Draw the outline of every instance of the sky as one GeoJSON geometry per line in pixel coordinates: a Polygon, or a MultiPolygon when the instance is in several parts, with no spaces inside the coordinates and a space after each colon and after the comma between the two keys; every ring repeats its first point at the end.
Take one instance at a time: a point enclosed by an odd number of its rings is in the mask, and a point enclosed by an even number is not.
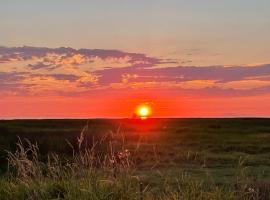
{"type": "Polygon", "coordinates": [[[98,0],[45,0],[0,0],[0,118],[54,118],[131,117],[137,104],[146,103],[152,106],[153,117],[269,117],[270,113],[270,21],[270,0],[191,0],[187,1],[179,0],[116,0],[112,1],[98,0]]]}

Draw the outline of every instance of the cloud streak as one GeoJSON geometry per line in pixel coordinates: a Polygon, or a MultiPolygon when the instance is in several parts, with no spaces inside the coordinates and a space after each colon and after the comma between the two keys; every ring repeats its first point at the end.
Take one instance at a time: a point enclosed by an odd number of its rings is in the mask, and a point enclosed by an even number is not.
{"type": "Polygon", "coordinates": [[[89,93],[94,94],[95,91],[106,90],[121,90],[126,89],[137,90],[141,88],[145,90],[169,90],[189,94],[210,95],[215,96],[238,95],[253,95],[259,93],[270,93],[270,64],[259,65],[255,66],[182,66],[174,60],[151,57],[141,53],[132,53],[116,50],[89,49],[57,48],[21,47],[0,47],[0,91],[2,95],[32,95],[36,94],[43,95],[53,94],[78,96],[89,93]]]}

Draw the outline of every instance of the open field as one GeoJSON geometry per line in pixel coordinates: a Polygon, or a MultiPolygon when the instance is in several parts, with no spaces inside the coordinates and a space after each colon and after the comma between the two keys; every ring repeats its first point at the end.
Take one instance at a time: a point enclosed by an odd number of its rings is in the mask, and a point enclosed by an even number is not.
{"type": "MultiPolygon", "coordinates": [[[[145,198],[156,191],[166,194],[162,190],[167,187],[177,188],[177,184],[181,178],[181,185],[192,185],[193,190],[204,191],[204,186],[196,183],[206,183],[211,185],[210,190],[215,195],[212,199],[225,199],[224,195],[229,199],[235,199],[235,185],[243,180],[247,181],[245,187],[250,184],[262,185],[267,188],[270,175],[270,119],[157,119],[137,120],[123,119],[108,120],[104,119],[80,120],[22,120],[0,121],[0,137],[2,188],[9,188],[8,182],[12,181],[7,173],[7,151],[15,152],[19,136],[25,145],[24,137],[28,139],[33,143],[37,143],[40,162],[46,162],[47,156],[55,153],[63,160],[68,159],[81,150],[76,146],[83,128],[88,123],[88,127],[84,131],[84,149],[107,134],[112,134],[122,141],[121,151],[126,150],[130,152],[130,159],[132,164],[129,168],[130,177],[136,177],[142,185],[145,198]]],[[[268,199],[269,195],[259,198],[255,193],[250,196],[241,199],[268,199]]],[[[135,197],[126,198],[122,192],[120,197],[103,197],[107,199],[134,199],[135,197]]],[[[179,199],[178,193],[171,192],[171,196],[162,199],[179,199]]],[[[64,182],[70,186],[76,184],[73,179],[68,177],[64,182]]],[[[194,197],[186,197],[183,199],[211,199],[209,196],[199,198],[194,193],[194,197]]],[[[47,182],[49,190],[53,190],[55,182],[47,182]]],[[[137,198],[136,188],[131,185],[125,185],[130,187],[137,198]]],[[[99,199],[101,198],[85,196],[81,199],[99,199]]],[[[28,191],[19,183],[19,190],[28,191]]],[[[107,189],[105,193],[113,192],[107,189]]],[[[21,199],[30,197],[26,195],[21,199]]],[[[101,144],[99,148],[105,148],[101,144]]],[[[241,188],[245,192],[247,188],[241,188]]],[[[6,198],[2,197],[4,199],[9,199],[7,194],[6,198]]],[[[127,181],[132,185],[132,181],[127,181]]]]}

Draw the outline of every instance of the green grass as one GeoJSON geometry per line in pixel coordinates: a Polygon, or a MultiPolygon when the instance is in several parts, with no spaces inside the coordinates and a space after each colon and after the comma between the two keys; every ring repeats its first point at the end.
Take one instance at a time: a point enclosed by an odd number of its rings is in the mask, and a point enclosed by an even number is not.
{"type": "MultiPolygon", "coordinates": [[[[123,119],[119,120],[97,119],[90,120],[22,120],[0,121],[0,155],[1,162],[0,199],[55,199],[59,198],[72,199],[137,199],[142,195],[144,199],[259,199],[269,199],[270,156],[270,119],[160,119],[136,120],[123,119]],[[93,161],[94,165],[84,165],[79,157],[85,148],[90,149],[91,145],[113,131],[114,137],[105,139],[95,147],[95,155],[100,155],[104,159],[111,156],[109,144],[120,143],[121,148],[115,149],[114,153],[128,149],[131,153],[129,158],[132,165],[118,173],[110,164],[98,165],[93,161]],[[17,165],[9,167],[13,170],[7,171],[7,152],[15,152],[17,148],[16,143],[19,137],[22,141],[21,146],[27,147],[26,137],[33,144],[37,143],[38,149],[37,163],[33,164],[33,157],[27,153],[24,159],[39,169],[31,168],[29,172],[32,176],[23,177],[18,173],[19,169],[17,165]],[[53,166],[62,172],[56,178],[46,173],[52,169],[48,167],[48,156],[58,155],[53,166]],[[88,128],[84,137],[83,147],[78,148],[78,139],[83,128],[88,123],[88,128]],[[67,171],[67,163],[71,166],[67,171]],[[140,187],[144,191],[140,193],[140,187]]],[[[90,157],[83,154],[84,162],[90,157]]]]}

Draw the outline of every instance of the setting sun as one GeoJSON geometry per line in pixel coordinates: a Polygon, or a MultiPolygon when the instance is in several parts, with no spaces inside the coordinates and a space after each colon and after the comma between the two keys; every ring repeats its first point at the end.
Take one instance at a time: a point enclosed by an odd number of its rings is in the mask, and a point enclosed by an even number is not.
{"type": "Polygon", "coordinates": [[[139,105],[136,110],[136,112],[137,116],[141,118],[142,119],[147,119],[151,114],[152,113],[151,108],[149,105],[139,105]]]}

